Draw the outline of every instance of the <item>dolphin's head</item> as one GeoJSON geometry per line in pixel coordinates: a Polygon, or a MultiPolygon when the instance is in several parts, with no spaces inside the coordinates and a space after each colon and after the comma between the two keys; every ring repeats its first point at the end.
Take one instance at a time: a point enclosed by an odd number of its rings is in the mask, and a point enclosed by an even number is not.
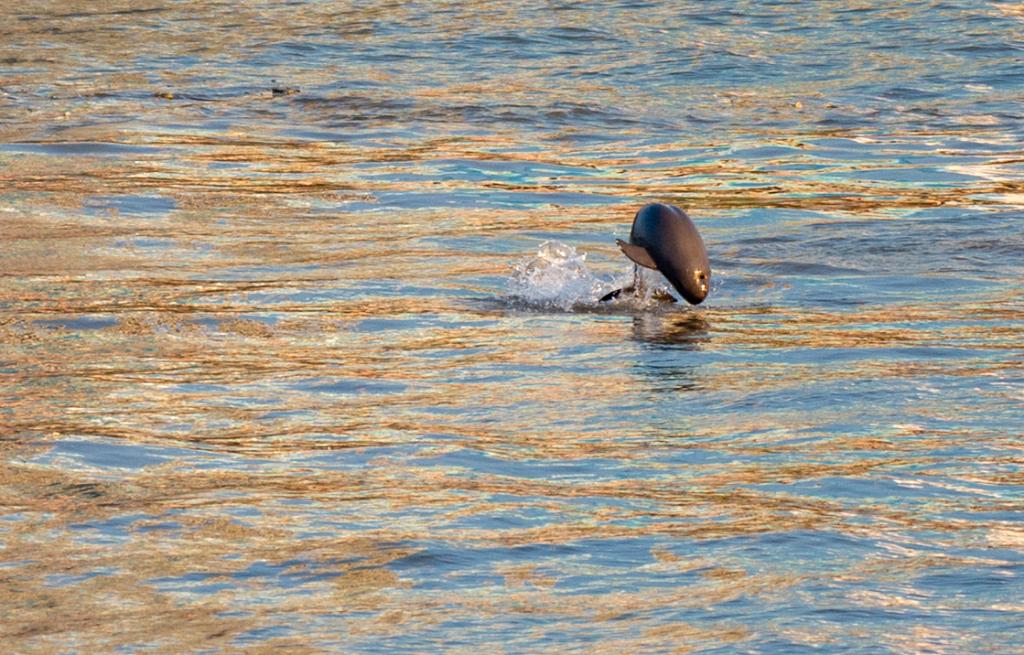
{"type": "Polygon", "coordinates": [[[696,227],[685,213],[675,206],[662,204],[650,204],[641,209],[635,217],[630,237],[630,244],[643,248],[649,256],[649,262],[645,263],[633,258],[637,262],[657,269],[686,301],[695,305],[701,303],[706,297],[710,289],[711,269],[703,241],[696,227]]]}
{"type": "Polygon", "coordinates": [[[710,277],[710,271],[705,257],[705,264],[683,265],[681,273],[660,269],[665,277],[687,302],[694,305],[700,304],[706,298],[709,291],[710,277]]]}

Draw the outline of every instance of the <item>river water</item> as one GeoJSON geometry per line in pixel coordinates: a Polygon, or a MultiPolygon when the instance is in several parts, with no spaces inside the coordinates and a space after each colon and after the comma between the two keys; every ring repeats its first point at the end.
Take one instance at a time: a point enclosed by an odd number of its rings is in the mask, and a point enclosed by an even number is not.
{"type": "Polygon", "coordinates": [[[293,652],[448,653],[1019,653],[1024,637],[1024,10],[1019,3],[974,1],[489,3],[260,1],[71,0],[2,3],[0,25],[0,648],[5,653],[293,652]],[[633,272],[613,241],[626,236],[635,210],[653,200],[685,206],[704,236],[714,270],[711,296],[700,306],[593,301],[633,272]]]}

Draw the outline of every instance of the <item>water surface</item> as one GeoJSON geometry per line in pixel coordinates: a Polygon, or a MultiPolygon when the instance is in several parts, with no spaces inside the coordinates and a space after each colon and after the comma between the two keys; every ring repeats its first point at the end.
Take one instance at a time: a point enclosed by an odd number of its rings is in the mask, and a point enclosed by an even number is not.
{"type": "Polygon", "coordinates": [[[1011,2],[889,2],[519,3],[507,8],[483,3],[186,2],[117,0],[111,2],[7,3],[0,13],[0,643],[5,653],[134,652],[1015,653],[1024,641],[1024,452],[1024,147],[1024,11],[1011,2]],[[713,265],[713,291],[704,305],[594,307],[589,289],[630,278],[632,268],[616,249],[638,207],[652,200],[685,206],[703,233],[713,265]],[[516,275],[545,245],[556,250],[545,285],[516,275]]]}

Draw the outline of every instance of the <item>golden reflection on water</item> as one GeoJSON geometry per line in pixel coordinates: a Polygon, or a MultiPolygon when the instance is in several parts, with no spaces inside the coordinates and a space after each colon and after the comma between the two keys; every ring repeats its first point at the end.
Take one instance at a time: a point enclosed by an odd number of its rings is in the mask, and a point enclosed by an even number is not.
{"type": "MultiPolygon", "coordinates": [[[[888,181],[871,173],[912,170],[896,142],[877,159],[830,161],[811,140],[833,138],[880,147],[855,130],[810,125],[828,110],[828,88],[717,89],[693,111],[797,124],[631,148],[575,143],[586,132],[564,107],[540,137],[501,123],[489,132],[378,139],[381,143],[289,136],[271,91],[246,87],[208,100],[191,93],[200,68],[79,75],[83,58],[122,68],[138,54],[212,57],[288,33],[299,40],[331,19],[350,44],[371,40],[380,20],[424,20],[443,33],[528,19],[506,7],[475,19],[396,5],[359,8],[317,3],[297,13],[273,4],[215,3],[206,22],[183,6],[127,1],[50,3],[0,10],[0,37],[25,46],[3,87],[0,143],[20,145],[0,152],[0,392],[0,615],[0,651],[29,653],[113,651],[308,652],[444,628],[450,616],[476,625],[507,625],[510,617],[541,617],[507,652],[557,631],[599,630],[604,638],[587,652],[697,651],[747,643],[766,630],[808,647],[841,646],[851,638],[882,639],[896,652],[977,650],[977,635],[916,624],[897,631],[742,618],[705,624],[666,618],[665,608],[701,610],[754,599],[756,607],[813,607],[824,601],[808,589],[830,588],[855,608],[940,609],[914,581],[935,572],[1005,568],[1005,560],[977,555],[981,547],[1021,550],[1022,534],[1002,517],[1020,508],[1008,490],[1023,483],[1019,435],[972,423],[944,398],[955,380],[1019,378],[1024,296],[1019,289],[965,298],[922,298],[846,309],[753,301],[650,314],[525,312],[483,300],[508,273],[509,252],[530,249],[537,235],[608,234],[587,249],[598,262],[617,261],[613,240],[637,203],[654,198],[685,204],[713,231],[719,218],[760,207],[879,222],[929,208],[1020,209],[1019,150],[1001,148],[999,131],[977,135],[993,147],[964,164],[951,142],[963,134],[921,125],[898,136],[951,158],[934,169],[971,178],[931,185],[888,181]],[[867,554],[822,565],[761,564],[759,554],[773,549],[752,539],[754,554],[709,554],[699,545],[804,531],[872,545],[867,554]],[[575,577],[615,575],[580,544],[634,540],[643,551],[629,573],[686,584],[577,588],[575,577]],[[913,389],[913,417],[864,417],[870,404],[834,396],[867,381],[877,389],[913,389]],[[927,485],[950,492],[900,503],[899,496],[815,493],[835,481],[927,485]],[[737,138],[788,152],[759,160],[719,154],[737,138]],[[463,199],[447,207],[434,199],[380,212],[387,200],[418,195],[463,199]],[[141,195],[174,206],[136,211],[115,201],[141,195]],[[569,553],[564,558],[517,561],[516,548],[569,553]],[[501,166],[549,169],[526,179],[500,175],[501,166]],[[814,412],[776,402],[772,397],[820,399],[814,412]],[[535,193],[538,201],[491,207],[484,202],[535,193]],[[204,112],[236,117],[229,128],[203,122],[204,112]],[[683,147],[709,153],[704,162],[679,162],[683,147]],[[65,148],[98,144],[133,148],[100,153],[65,148]],[[559,193],[598,198],[597,204],[570,205],[559,193]],[[934,532],[930,552],[912,543],[920,532],[934,532]],[[456,160],[484,176],[448,175],[456,160]],[[53,87],[44,97],[21,97],[44,80],[53,87]],[[451,588],[423,586],[423,569],[451,588]],[[494,521],[545,513],[547,522],[494,521]],[[301,635],[271,632],[287,624],[301,626],[301,635]],[[81,454],[102,446],[106,461],[81,454]],[[467,247],[477,237],[501,247],[467,247]],[[467,587],[459,574],[487,578],[467,587]],[[799,165],[828,163],[811,175],[799,165]],[[513,553],[491,561],[487,549],[513,553]]],[[[587,95],[599,106],[630,103],[621,90],[596,80],[557,90],[547,75],[572,59],[562,55],[551,64],[474,83],[453,74],[442,83],[416,82],[384,65],[364,73],[421,102],[485,107],[499,94],[527,106],[540,95],[569,103],[587,95]]],[[[805,36],[733,40],[734,32],[706,25],[693,35],[697,57],[721,57],[721,47],[767,61],[805,36]]],[[[396,96],[367,109],[343,93],[299,106],[310,123],[361,109],[383,130],[407,121],[396,96]]],[[[978,392],[995,409],[1019,409],[1020,389],[1009,384],[978,392]]],[[[332,70],[293,70],[287,82],[309,89],[323,75],[348,75],[340,64],[332,70]]],[[[986,611],[1021,613],[1020,603],[964,601],[986,611]]],[[[642,137],[643,126],[622,126],[621,138],[642,137]]],[[[922,71],[926,62],[897,56],[898,63],[922,71]]],[[[223,87],[240,81],[221,65],[223,87]]],[[[965,116],[983,132],[992,119],[965,116]]],[[[663,8],[643,17],[657,25],[663,8]]]]}
{"type": "MultiPolygon", "coordinates": [[[[208,222],[185,228],[186,217],[156,227],[139,220],[98,217],[99,228],[42,204],[44,212],[8,224],[14,245],[2,297],[7,433],[0,470],[5,512],[17,518],[5,524],[3,602],[9,617],[2,639],[21,652],[52,652],[69,644],[88,652],[139,642],[157,643],[169,651],[237,648],[237,637],[292,615],[310,626],[308,636],[261,638],[260,649],[310,648],[340,616],[351,635],[386,636],[440,622],[440,612],[487,622],[518,613],[545,616],[554,626],[584,621],[603,626],[609,636],[595,653],[652,648],[667,642],[724,645],[749,639],[752,629],[739,623],[706,628],[656,619],[658,607],[711,607],[743,598],[779,599],[818,573],[760,573],[660,551],[653,566],[674,573],[697,572],[694,583],[669,590],[563,595],[551,591],[569,571],[534,565],[497,569],[506,582],[458,597],[419,590],[388,566],[419,551],[403,544],[429,541],[456,519],[541,508],[561,514],[561,522],[519,529],[444,529],[444,540],[470,548],[562,545],[601,539],[713,540],[773,532],[831,530],[872,539],[903,529],[941,531],[951,543],[980,523],[934,518],[880,504],[850,508],[846,503],[744,488],[836,477],[865,478],[912,466],[927,469],[940,463],[931,453],[974,434],[897,428],[876,437],[835,435],[812,445],[785,443],[805,422],[796,412],[774,412],[771,433],[755,441],[719,441],[713,448],[737,458],[708,472],[664,466],[654,477],[616,481],[552,481],[420,465],[400,455],[381,455],[356,471],[330,471],[302,462],[311,453],[417,443],[440,454],[452,445],[421,436],[440,433],[493,456],[570,462],[595,457],[652,464],[652,450],[696,447],[681,434],[657,444],[616,434],[587,439],[585,416],[566,415],[566,430],[554,439],[548,427],[510,413],[501,425],[466,423],[461,417],[473,407],[546,407],[568,387],[602,407],[632,392],[637,382],[627,367],[596,375],[563,372],[514,387],[439,380],[478,367],[543,367],[558,355],[522,338],[523,323],[505,322],[464,329],[425,326],[380,337],[356,329],[360,322],[385,317],[410,321],[427,311],[420,298],[376,297],[274,304],[278,323],[253,320],[267,309],[249,294],[303,289],[331,283],[330,266],[345,266],[350,280],[374,280],[397,262],[417,263],[429,277],[462,276],[470,269],[501,271],[500,257],[482,256],[453,264],[424,262],[427,253],[403,244],[343,249],[350,238],[328,229],[296,234],[257,214],[226,228],[208,222]],[[71,438],[190,448],[193,454],[258,458],[257,469],[199,468],[192,462],[97,470],[70,462],[34,463],[52,441],[71,438]],[[359,531],[310,528],[309,521],[341,504],[367,515],[415,509],[426,515],[359,531]],[[113,240],[140,235],[214,244],[216,260],[192,260],[184,243],[182,260],[114,247],[113,240]],[[210,273],[255,261],[280,265],[317,261],[319,269],[300,278],[279,278],[273,270],[254,280],[212,280],[210,273]],[[367,384],[399,384],[387,393],[315,394],[294,384],[340,376],[367,384]],[[296,591],[271,587],[244,572],[257,564],[316,578],[296,591]],[[84,331],[38,320],[109,316],[111,324],[84,331]],[[795,462],[744,463],[744,456],[790,452],[795,462]],[[123,518],[129,523],[112,544],[96,527],[123,518]],[[598,502],[592,510],[573,509],[576,497],[598,502]],[[307,511],[284,511],[290,499],[309,504],[307,511]],[[843,456],[868,451],[873,458],[842,461],[843,456]],[[339,255],[317,260],[318,245],[339,255]],[[202,584],[164,582],[199,576],[202,584]],[[491,501],[494,496],[523,499],[514,504],[491,501]],[[427,413],[425,408],[449,408],[453,415],[427,413]],[[266,418],[268,403],[283,417],[266,418]]],[[[956,343],[994,352],[1016,350],[1021,307],[1006,304],[974,305],[969,326],[951,323],[960,305],[931,303],[830,312],[791,308],[709,309],[690,316],[579,324],[578,339],[599,344],[633,338],[653,346],[694,348],[720,352],[950,347],[956,343]]],[[[960,368],[946,360],[898,367],[870,358],[830,366],[759,363],[739,379],[736,366],[703,369],[682,392],[709,394],[783,389],[820,381],[998,374],[1020,369],[1020,360],[1000,359],[960,368]]],[[[911,571],[973,564],[949,557],[927,562],[907,557],[825,573],[823,578],[903,578],[911,571]]],[[[702,430],[704,438],[764,429],[764,416],[728,415],[702,430]]],[[[888,608],[914,605],[913,597],[868,591],[850,602],[888,608]]],[[[447,214],[450,235],[479,229],[474,215],[447,214]]],[[[795,631],[788,638],[812,646],[839,636],[795,631]]],[[[521,215],[515,229],[553,229],[539,211],[532,225],[521,215]]],[[[955,643],[956,635],[918,634],[913,643],[955,643]]],[[[1012,510],[1012,503],[994,499],[976,511],[1012,510]]],[[[493,320],[496,310],[479,308],[476,318],[493,320]]],[[[429,220],[408,226],[431,235],[429,220]]],[[[977,470],[974,481],[998,482],[977,470]]]]}

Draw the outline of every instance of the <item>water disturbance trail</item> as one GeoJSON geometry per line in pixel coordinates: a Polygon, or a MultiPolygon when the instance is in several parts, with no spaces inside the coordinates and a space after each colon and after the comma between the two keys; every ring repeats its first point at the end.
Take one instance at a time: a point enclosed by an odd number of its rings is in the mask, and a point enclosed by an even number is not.
{"type": "Polygon", "coordinates": [[[1024,640],[1024,57],[1024,10],[1010,2],[890,2],[514,3],[177,2],[170,0],[3,3],[0,22],[0,653],[481,653],[1018,653],[1024,640]],[[593,300],[632,280],[633,266],[616,248],[640,205],[658,200],[683,206],[700,229],[712,261],[712,291],[702,305],[593,300]]]}

